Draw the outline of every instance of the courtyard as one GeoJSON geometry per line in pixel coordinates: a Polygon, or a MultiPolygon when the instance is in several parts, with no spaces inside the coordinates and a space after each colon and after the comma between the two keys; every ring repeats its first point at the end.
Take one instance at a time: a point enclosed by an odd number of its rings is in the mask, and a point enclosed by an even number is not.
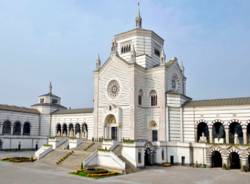
{"type": "Polygon", "coordinates": [[[77,184],[96,184],[100,183],[117,184],[165,184],[180,184],[185,183],[192,184],[223,184],[221,183],[233,184],[237,183],[242,184],[248,184],[250,179],[250,173],[244,173],[239,170],[230,170],[226,171],[222,169],[193,168],[187,167],[179,167],[179,166],[167,168],[157,167],[150,167],[146,169],[133,174],[119,176],[106,178],[97,180],[88,178],[71,175],[69,174],[70,170],[58,167],[52,167],[54,166],[38,163],[30,163],[16,164],[5,162],[0,162],[0,183],[3,184],[48,184],[66,183],[77,184]]]}

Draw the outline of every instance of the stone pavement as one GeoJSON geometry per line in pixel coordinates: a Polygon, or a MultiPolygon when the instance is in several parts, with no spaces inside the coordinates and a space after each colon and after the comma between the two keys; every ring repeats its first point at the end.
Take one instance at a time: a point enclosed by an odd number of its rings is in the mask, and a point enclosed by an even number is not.
{"type": "Polygon", "coordinates": [[[244,173],[237,170],[225,171],[221,169],[200,169],[184,167],[160,168],[156,167],[152,167],[133,174],[119,176],[96,180],[82,177],[75,176],[68,174],[70,171],[66,169],[60,168],[55,168],[51,166],[47,165],[43,165],[38,163],[19,164],[15,164],[4,162],[0,162],[0,183],[3,184],[61,184],[65,183],[76,184],[106,184],[159,184],[204,184],[249,184],[250,178],[250,173],[244,173]]]}

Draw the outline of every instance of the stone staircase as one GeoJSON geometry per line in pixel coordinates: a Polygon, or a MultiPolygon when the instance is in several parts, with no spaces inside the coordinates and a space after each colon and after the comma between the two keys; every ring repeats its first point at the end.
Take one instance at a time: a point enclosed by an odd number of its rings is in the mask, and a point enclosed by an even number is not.
{"type": "Polygon", "coordinates": [[[80,169],[81,165],[81,164],[90,154],[94,152],[99,148],[101,147],[101,143],[97,142],[92,142],[88,141],[82,144],[78,147],[72,150],[75,152],[70,156],[64,161],[63,161],[61,165],[62,167],[74,170],[80,169]]]}
{"type": "Polygon", "coordinates": [[[87,141],[83,143],[76,148],[69,150],[64,148],[67,143],[66,143],[60,146],[40,160],[36,162],[42,163],[46,163],[45,164],[58,166],[69,169],[74,170],[80,169],[81,165],[81,164],[88,156],[89,155],[94,152],[99,148],[100,148],[102,143],[96,142],[87,141]],[[55,163],[58,161],[63,157],[69,153],[71,153],[69,152],[73,151],[73,153],[58,165],[55,163]]]}
{"type": "Polygon", "coordinates": [[[112,151],[124,162],[125,162],[125,170],[126,174],[137,172],[138,170],[134,165],[123,156],[122,155],[121,150],[122,152],[122,147],[121,145],[117,145],[112,151]]]}
{"type": "Polygon", "coordinates": [[[70,152],[69,150],[56,150],[58,149],[55,150],[51,152],[43,158],[42,159],[37,161],[37,162],[42,163],[48,164],[51,165],[56,165],[56,162],[61,158],[70,152]]]}

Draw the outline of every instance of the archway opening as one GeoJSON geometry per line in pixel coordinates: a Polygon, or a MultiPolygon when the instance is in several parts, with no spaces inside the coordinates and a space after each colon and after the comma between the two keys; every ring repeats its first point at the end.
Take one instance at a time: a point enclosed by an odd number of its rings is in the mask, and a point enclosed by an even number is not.
{"type": "Polygon", "coordinates": [[[247,141],[248,145],[250,142],[250,123],[248,123],[247,130],[247,139],[248,143],[247,141]]]}
{"type": "Polygon", "coordinates": [[[217,122],[213,124],[213,133],[214,143],[218,143],[223,144],[225,141],[225,132],[223,124],[221,122],[217,122]]]}
{"type": "Polygon", "coordinates": [[[57,124],[56,129],[56,134],[57,136],[61,136],[61,124],[57,124]]]}
{"type": "Polygon", "coordinates": [[[206,123],[202,122],[198,124],[197,129],[197,142],[208,142],[209,138],[209,136],[208,125],[206,123]]]}
{"type": "Polygon", "coordinates": [[[21,124],[18,120],[18,122],[15,122],[13,130],[13,135],[21,135],[21,124]]]}
{"type": "Polygon", "coordinates": [[[30,135],[30,123],[29,122],[25,122],[23,128],[23,135],[30,135]]]}
{"type": "Polygon", "coordinates": [[[63,128],[62,133],[63,131],[63,136],[67,136],[68,134],[67,128],[67,124],[63,124],[63,128]]]}
{"type": "Polygon", "coordinates": [[[148,143],[145,145],[146,149],[145,147],[144,158],[144,166],[150,166],[154,165],[155,161],[155,153],[154,151],[151,143],[148,143]]]}
{"type": "Polygon", "coordinates": [[[240,158],[238,153],[234,152],[233,152],[231,153],[230,153],[229,157],[230,165],[230,169],[240,169],[240,158]]]}
{"type": "Polygon", "coordinates": [[[7,122],[6,120],[3,124],[2,134],[5,135],[10,135],[11,133],[11,122],[7,120],[7,122]]]}
{"type": "Polygon", "coordinates": [[[2,140],[0,138],[0,150],[2,150],[3,144],[2,140]]]}
{"type": "Polygon", "coordinates": [[[111,114],[107,116],[105,120],[105,138],[117,141],[118,139],[118,131],[116,119],[114,115],[111,114]]]}
{"type": "Polygon", "coordinates": [[[221,153],[218,151],[213,151],[212,153],[211,160],[213,169],[214,168],[218,167],[222,167],[222,160],[221,153]]]}
{"type": "Polygon", "coordinates": [[[241,125],[237,122],[234,122],[230,124],[229,129],[229,143],[232,144],[243,144],[243,134],[241,125]]]}
{"type": "Polygon", "coordinates": [[[81,128],[79,123],[78,122],[75,126],[75,134],[77,138],[80,138],[81,132],[81,128]]]}
{"type": "Polygon", "coordinates": [[[82,135],[84,139],[87,139],[88,137],[88,127],[86,123],[85,122],[82,126],[83,134],[84,135],[82,135]]]}
{"type": "Polygon", "coordinates": [[[69,125],[69,137],[74,137],[74,127],[72,123],[70,124],[69,125]]]}
{"type": "Polygon", "coordinates": [[[146,148],[145,151],[145,156],[144,161],[145,159],[145,164],[143,165],[147,166],[151,166],[152,165],[151,160],[151,152],[150,148],[146,148]]]}
{"type": "Polygon", "coordinates": [[[250,168],[250,154],[248,157],[248,165],[250,168]]]}

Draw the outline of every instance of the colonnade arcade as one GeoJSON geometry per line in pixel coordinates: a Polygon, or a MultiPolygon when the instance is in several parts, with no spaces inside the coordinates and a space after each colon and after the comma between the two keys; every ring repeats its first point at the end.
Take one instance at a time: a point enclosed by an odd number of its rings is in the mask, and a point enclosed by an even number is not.
{"type": "Polygon", "coordinates": [[[56,136],[63,137],[74,137],[79,138],[88,139],[88,127],[86,123],[80,124],[81,123],[72,124],[74,123],[66,124],[67,123],[62,124],[58,123],[56,126],[56,136]]]}
{"type": "Polygon", "coordinates": [[[201,120],[195,123],[195,138],[197,142],[204,143],[227,144],[249,144],[250,142],[250,120],[245,122],[242,122],[236,119],[232,120],[228,122],[224,122],[221,120],[219,120],[218,119],[211,122],[207,122],[206,120],[201,120]]]}
{"type": "Polygon", "coordinates": [[[20,136],[22,135],[29,136],[31,132],[31,126],[29,122],[27,122],[21,123],[20,121],[16,121],[12,122],[9,120],[7,120],[2,123],[0,123],[0,134],[5,135],[11,135],[20,136]]]}
{"type": "Polygon", "coordinates": [[[226,167],[229,169],[240,169],[244,166],[250,166],[250,151],[249,147],[248,149],[238,147],[230,146],[214,146],[208,149],[208,162],[210,162],[212,168],[213,167],[226,167]]]}

